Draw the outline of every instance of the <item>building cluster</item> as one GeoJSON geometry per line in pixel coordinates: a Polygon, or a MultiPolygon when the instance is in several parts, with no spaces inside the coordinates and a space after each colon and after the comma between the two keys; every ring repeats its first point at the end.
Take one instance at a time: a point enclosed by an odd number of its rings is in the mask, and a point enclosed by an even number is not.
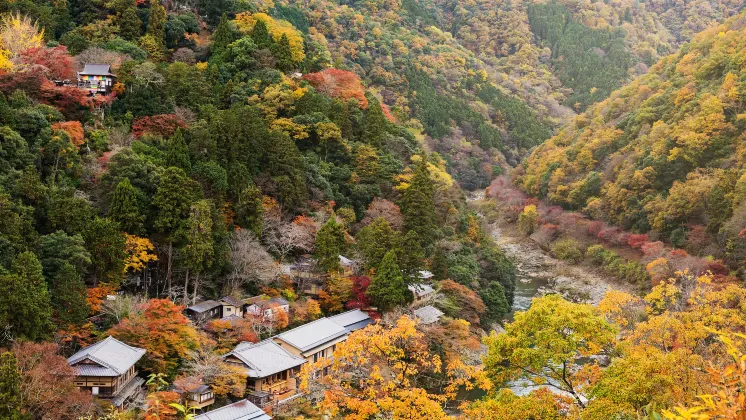
{"type": "MultiPolygon", "coordinates": [[[[243,342],[222,357],[225,362],[242,370],[247,376],[246,398],[230,405],[198,415],[197,420],[229,420],[270,419],[263,409],[270,405],[286,402],[300,395],[299,387],[301,367],[307,363],[315,363],[325,358],[331,358],[337,346],[348,338],[350,334],[374,322],[368,312],[355,309],[334,316],[324,317],[281,333],[257,343],[243,342]]],[[[144,380],[137,375],[135,364],[145,355],[145,350],[130,346],[109,336],[104,340],[81,350],[68,359],[68,363],[77,370],[75,383],[79,388],[88,390],[96,397],[110,400],[114,406],[121,407],[136,396],[142,388],[144,380]]],[[[272,320],[281,312],[289,313],[291,304],[284,298],[261,295],[244,299],[228,296],[213,300],[206,300],[185,308],[184,313],[196,324],[201,325],[214,320],[234,321],[251,315],[262,320],[272,320]]],[[[413,316],[424,325],[437,323],[444,313],[429,304],[435,294],[435,289],[429,283],[433,274],[423,270],[419,276],[420,282],[408,286],[414,297],[413,316]]],[[[288,268],[300,288],[310,294],[321,284],[311,261],[301,260],[288,268]]],[[[173,389],[180,394],[184,405],[201,410],[214,403],[215,397],[210,386],[203,385],[187,390],[173,389]]],[[[346,276],[354,275],[355,262],[340,255],[340,261],[346,276]]]]}

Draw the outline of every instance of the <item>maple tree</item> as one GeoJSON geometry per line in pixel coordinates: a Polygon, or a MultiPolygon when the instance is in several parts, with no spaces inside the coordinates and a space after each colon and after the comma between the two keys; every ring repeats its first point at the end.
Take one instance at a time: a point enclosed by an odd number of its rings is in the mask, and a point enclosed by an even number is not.
{"type": "Polygon", "coordinates": [[[344,70],[329,68],[319,72],[306,74],[302,77],[313,85],[315,89],[324,94],[347,101],[350,99],[355,99],[360,107],[364,110],[368,105],[368,101],[364,93],[364,89],[358,76],[352,72],[344,70]]]}
{"type": "Polygon", "coordinates": [[[122,320],[107,332],[114,337],[132,345],[146,349],[146,353],[144,365],[150,371],[163,373],[172,372],[178,367],[180,360],[198,345],[200,338],[197,332],[186,317],[182,314],[183,307],[165,299],[153,299],[144,303],[139,311],[122,320]]]}

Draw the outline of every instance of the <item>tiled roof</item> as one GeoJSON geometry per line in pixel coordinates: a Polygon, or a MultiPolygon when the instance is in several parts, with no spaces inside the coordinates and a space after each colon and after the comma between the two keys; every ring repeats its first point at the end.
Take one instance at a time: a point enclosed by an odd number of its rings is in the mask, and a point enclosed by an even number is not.
{"type": "Polygon", "coordinates": [[[84,70],[78,74],[83,75],[112,75],[110,72],[110,65],[106,64],[85,64],[84,70]]]}
{"type": "Polygon", "coordinates": [[[354,261],[350,259],[345,257],[346,256],[339,255],[339,261],[342,266],[349,266],[354,265],[355,262],[354,261]]]}
{"type": "Polygon", "coordinates": [[[110,336],[105,339],[81,350],[76,353],[68,359],[68,363],[78,369],[80,375],[101,376],[118,376],[124,373],[130,368],[145,354],[145,350],[140,348],[130,346],[110,336]],[[87,359],[88,359],[100,366],[86,364],[75,366],[75,365],[87,359]]]}
{"type": "Polygon", "coordinates": [[[426,280],[431,278],[435,276],[434,275],[432,272],[425,270],[420,270],[418,273],[418,277],[421,279],[426,280]]]}
{"type": "Polygon", "coordinates": [[[246,299],[246,304],[251,305],[256,305],[261,308],[266,308],[272,304],[276,304],[278,306],[282,306],[289,305],[289,302],[285,299],[281,297],[276,297],[270,298],[266,295],[261,295],[246,299]]]}
{"type": "Polygon", "coordinates": [[[418,297],[426,296],[434,292],[433,287],[429,285],[421,283],[418,283],[407,286],[409,290],[418,297]]]}
{"type": "Polygon", "coordinates": [[[230,355],[235,356],[248,366],[248,376],[254,378],[263,378],[285,370],[299,366],[307,361],[303,358],[294,356],[270,339],[257,343],[251,343],[245,342],[240,344],[232,351],[223,357],[230,355]]]}
{"type": "Polygon", "coordinates": [[[348,334],[348,329],[327,318],[322,318],[317,320],[295,328],[278,335],[275,337],[295,347],[303,352],[314,348],[320,345],[348,334]]]}
{"type": "Polygon", "coordinates": [[[429,305],[415,310],[414,313],[415,317],[419,319],[421,324],[431,324],[439,321],[444,314],[443,312],[436,308],[429,305]]]}
{"type": "Polygon", "coordinates": [[[328,318],[330,320],[344,327],[351,332],[365,327],[374,322],[368,315],[368,314],[358,309],[354,309],[328,318]]]}
{"type": "Polygon", "coordinates": [[[240,300],[232,296],[225,296],[220,299],[220,302],[223,302],[236,307],[242,307],[244,303],[240,300]]]}
{"type": "Polygon", "coordinates": [[[257,406],[245,399],[235,403],[213,410],[197,416],[194,420],[269,420],[273,419],[257,406]]]}
{"type": "Polygon", "coordinates": [[[198,313],[202,313],[218,307],[222,305],[218,302],[213,300],[207,300],[188,307],[187,309],[198,313]]]}

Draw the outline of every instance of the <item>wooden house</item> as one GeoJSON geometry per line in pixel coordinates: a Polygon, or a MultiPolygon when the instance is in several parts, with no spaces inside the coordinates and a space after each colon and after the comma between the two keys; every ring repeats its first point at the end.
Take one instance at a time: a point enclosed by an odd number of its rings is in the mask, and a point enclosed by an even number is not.
{"type": "Polygon", "coordinates": [[[207,300],[188,307],[184,311],[185,315],[195,322],[200,323],[215,319],[219,319],[223,317],[222,314],[223,305],[219,302],[214,300],[207,300]]]}
{"type": "Polygon", "coordinates": [[[245,312],[248,314],[259,317],[263,320],[273,320],[278,311],[282,311],[289,314],[289,303],[286,299],[279,297],[270,298],[268,295],[260,295],[245,300],[246,307],[245,312]]]}
{"type": "Polygon", "coordinates": [[[425,301],[431,298],[435,295],[435,291],[432,286],[424,283],[416,283],[408,286],[408,288],[412,293],[414,297],[414,303],[420,303],[425,301]]]}
{"type": "Polygon", "coordinates": [[[444,313],[438,309],[433,306],[429,305],[413,311],[415,318],[423,325],[428,325],[433,324],[439,322],[444,313]]]}
{"type": "Polygon", "coordinates": [[[232,316],[244,317],[244,311],[245,303],[239,299],[231,296],[225,296],[218,301],[221,305],[221,318],[232,316]]]}
{"type": "Polygon", "coordinates": [[[315,362],[324,357],[331,357],[335,349],[337,344],[347,339],[349,332],[345,327],[327,318],[322,318],[274,336],[273,340],[284,349],[293,354],[304,358],[310,362],[315,362]]]}
{"type": "Polygon", "coordinates": [[[295,355],[283,348],[272,340],[268,339],[258,343],[251,343],[245,342],[240,344],[232,351],[222,357],[228,364],[239,367],[247,373],[247,395],[249,400],[261,407],[265,406],[274,402],[278,402],[297,394],[299,383],[297,377],[300,372],[300,366],[307,361],[303,358],[295,355]]]}
{"type": "Polygon", "coordinates": [[[272,420],[272,418],[261,409],[249,401],[245,399],[199,415],[194,418],[194,420],[272,420]]]}
{"type": "Polygon", "coordinates": [[[77,73],[77,82],[79,88],[88,90],[90,94],[107,94],[111,92],[113,87],[116,82],[116,76],[111,73],[110,65],[106,64],[85,64],[83,71],[77,73]]]}
{"type": "Polygon", "coordinates": [[[180,394],[180,403],[186,407],[201,409],[207,406],[212,405],[215,401],[215,396],[212,389],[209,385],[199,384],[195,386],[190,386],[189,389],[184,389],[174,388],[174,392],[180,394]]]}
{"type": "Polygon", "coordinates": [[[82,390],[90,391],[93,396],[105,399],[110,399],[115,406],[120,407],[131,396],[135,394],[144,382],[143,378],[138,378],[135,364],[146,353],[144,349],[130,346],[110,336],[97,343],[80,350],[66,361],[76,370],[75,385],[82,390]]]}

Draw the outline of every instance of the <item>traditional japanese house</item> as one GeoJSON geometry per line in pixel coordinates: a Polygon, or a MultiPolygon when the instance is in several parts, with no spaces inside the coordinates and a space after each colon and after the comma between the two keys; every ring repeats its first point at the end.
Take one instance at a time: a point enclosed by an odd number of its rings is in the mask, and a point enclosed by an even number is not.
{"type": "Polygon", "coordinates": [[[223,356],[224,360],[229,364],[243,368],[247,375],[247,398],[258,406],[263,407],[271,403],[281,401],[296,394],[298,383],[297,377],[300,372],[300,366],[307,362],[304,358],[297,356],[286,350],[272,340],[268,339],[258,343],[251,343],[245,342],[240,344],[231,352],[223,356]]]}
{"type": "Polygon", "coordinates": [[[110,93],[116,81],[116,76],[111,73],[110,65],[106,64],[85,64],[84,70],[78,73],[78,87],[87,90],[92,94],[106,94],[110,93]]]}
{"type": "Polygon", "coordinates": [[[286,299],[279,297],[270,298],[268,295],[260,295],[245,300],[246,308],[245,313],[260,317],[264,320],[272,320],[278,311],[283,311],[288,314],[289,310],[289,303],[286,299]]]}
{"type": "Polygon", "coordinates": [[[195,417],[194,420],[271,420],[273,419],[260,408],[246,399],[234,403],[202,414],[195,417]]]}
{"type": "Polygon", "coordinates": [[[444,313],[438,309],[433,306],[429,305],[413,311],[415,318],[419,320],[420,324],[426,325],[433,324],[439,322],[444,313]]]}
{"type": "Polygon", "coordinates": [[[181,404],[189,408],[194,408],[201,409],[207,406],[212,405],[215,401],[215,396],[211,386],[202,384],[186,389],[173,388],[175,392],[181,395],[181,404]]]}
{"type": "Polygon", "coordinates": [[[375,321],[367,314],[359,309],[355,309],[333,316],[327,318],[348,330],[349,333],[363,328],[373,323],[375,321]]]}
{"type": "Polygon", "coordinates": [[[144,349],[130,346],[110,336],[97,343],[80,350],[66,361],[76,370],[75,385],[81,389],[90,391],[93,396],[106,399],[110,399],[115,406],[119,407],[140,388],[145,381],[137,376],[135,364],[145,353],[144,349]]]}
{"type": "Polygon", "coordinates": [[[221,316],[222,318],[234,315],[239,317],[243,317],[245,304],[241,300],[231,296],[225,296],[218,301],[221,305],[221,316]]]}
{"type": "Polygon", "coordinates": [[[331,357],[335,349],[337,344],[347,339],[349,332],[345,327],[327,318],[322,318],[295,328],[273,337],[273,340],[283,348],[294,355],[302,357],[311,362],[315,362],[324,357],[331,357]]]}
{"type": "Polygon", "coordinates": [[[414,297],[414,303],[419,303],[429,299],[434,296],[435,292],[434,288],[430,285],[422,283],[416,283],[408,286],[408,288],[412,293],[414,297]]]}
{"type": "Polygon", "coordinates": [[[222,317],[222,303],[212,300],[207,300],[188,307],[184,311],[187,317],[198,323],[208,321],[214,319],[218,319],[222,317]]]}

